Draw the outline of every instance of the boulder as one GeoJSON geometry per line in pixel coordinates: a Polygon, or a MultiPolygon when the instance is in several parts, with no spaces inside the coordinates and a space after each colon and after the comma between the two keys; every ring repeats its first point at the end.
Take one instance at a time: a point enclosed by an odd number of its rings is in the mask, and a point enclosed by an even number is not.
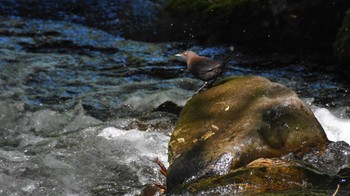
{"type": "Polygon", "coordinates": [[[255,76],[229,78],[217,83],[211,88],[195,96],[189,100],[182,110],[176,127],[172,135],[169,145],[169,159],[170,165],[167,180],[167,187],[170,192],[185,183],[193,182],[199,179],[216,177],[225,175],[260,158],[269,158],[280,157],[292,152],[299,156],[312,150],[320,150],[325,149],[329,142],[323,129],[307,105],[291,90],[280,84],[274,83],[264,78],[255,76]]]}

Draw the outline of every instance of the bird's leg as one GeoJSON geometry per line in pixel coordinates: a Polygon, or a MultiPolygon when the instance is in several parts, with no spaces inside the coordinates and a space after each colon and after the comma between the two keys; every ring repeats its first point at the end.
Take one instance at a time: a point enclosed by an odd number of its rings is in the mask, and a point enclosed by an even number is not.
{"type": "Polygon", "coordinates": [[[216,78],[214,78],[208,85],[208,87],[211,87],[213,83],[218,79],[216,78]]]}
{"type": "MultiPolygon", "coordinates": [[[[160,193],[160,195],[162,195],[166,192],[166,186],[164,184],[160,183],[153,183],[149,186],[150,190],[150,193],[148,194],[142,194],[145,195],[159,195],[154,193],[160,193]],[[154,189],[155,188],[157,189],[154,189]]],[[[160,167],[160,173],[166,177],[167,177],[167,169],[161,161],[157,158],[153,161],[160,167]]]]}
{"type": "Polygon", "coordinates": [[[161,161],[157,158],[153,161],[160,167],[160,170],[159,170],[161,174],[165,176],[166,178],[167,174],[167,169],[161,161]]]}
{"type": "Polygon", "coordinates": [[[202,86],[198,89],[194,95],[198,94],[200,92],[205,88],[208,86],[208,82],[206,81],[205,81],[203,86],[202,86]]]}

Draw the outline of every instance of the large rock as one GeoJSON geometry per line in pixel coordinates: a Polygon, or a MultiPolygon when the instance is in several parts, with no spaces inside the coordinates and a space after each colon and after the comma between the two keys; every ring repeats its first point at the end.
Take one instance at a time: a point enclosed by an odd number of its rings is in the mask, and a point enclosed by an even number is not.
{"type": "Polygon", "coordinates": [[[167,180],[167,185],[170,192],[176,189],[184,183],[190,183],[202,178],[225,175],[236,169],[246,165],[259,158],[267,158],[280,157],[292,152],[299,156],[311,150],[316,149],[323,150],[329,142],[321,126],[305,103],[291,90],[280,84],[274,83],[262,77],[249,76],[229,78],[218,83],[213,87],[195,96],[186,104],[181,113],[176,128],[173,132],[169,146],[169,158],[170,164],[167,180]]]}

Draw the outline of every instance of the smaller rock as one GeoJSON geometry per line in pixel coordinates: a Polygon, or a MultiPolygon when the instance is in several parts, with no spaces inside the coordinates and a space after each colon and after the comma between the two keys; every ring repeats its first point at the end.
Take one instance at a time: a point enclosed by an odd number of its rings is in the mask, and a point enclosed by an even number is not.
{"type": "Polygon", "coordinates": [[[179,116],[180,113],[182,109],[182,107],[178,106],[178,105],[171,101],[167,101],[165,102],[160,105],[155,109],[153,110],[156,111],[167,112],[179,116]]]}
{"type": "Polygon", "coordinates": [[[290,190],[299,191],[301,189],[305,192],[307,189],[322,188],[328,187],[328,183],[333,179],[330,176],[320,173],[316,170],[305,165],[298,161],[294,160],[270,159],[262,158],[254,161],[244,167],[232,171],[228,174],[214,178],[208,178],[200,179],[192,183],[186,183],[178,189],[173,192],[174,195],[184,195],[188,194],[193,195],[227,195],[247,193],[262,193],[272,191],[292,191],[290,190]]]}
{"type": "Polygon", "coordinates": [[[162,194],[166,191],[165,190],[155,184],[148,184],[143,190],[141,195],[146,196],[151,196],[164,195],[162,194]]]}

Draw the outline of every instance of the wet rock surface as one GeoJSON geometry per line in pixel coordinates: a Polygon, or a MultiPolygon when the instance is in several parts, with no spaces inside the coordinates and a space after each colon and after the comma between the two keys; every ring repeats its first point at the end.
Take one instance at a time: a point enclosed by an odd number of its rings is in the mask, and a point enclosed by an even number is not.
{"type": "MultiPolygon", "coordinates": [[[[280,157],[292,152],[300,156],[313,150],[324,151],[329,142],[323,129],[309,108],[295,93],[284,86],[270,81],[264,78],[251,76],[252,77],[235,77],[217,82],[215,86],[195,96],[186,104],[181,112],[176,128],[173,132],[169,146],[169,159],[170,165],[167,180],[167,186],[170,193],[183,184],[190,184],[194,181],[203,178],[209,180],[216,177],[229,175],[229,173],[259,158],[280,157]]],[[[264,192],[263,187],[271,191],[287,190],[297,187],[284,187],[280,189],[277,185],[274,190],[272,181],[270,186],[248,182],[253,184],[259,190],[252,190],[248,187],[246,191],[264,192]]],[[[297,179],[300,188],[303,180],[308,177],[297,179]]],[[[297,174],[289,174],[293,176],[301,176],[297,174]]],[[[234,178],[230,182],[237,182],[234,178]]],[[[289,182],[294,180],[285,180],[289,182]]],[[[283,179],[283,175],[279,177],[283,179]]]]}
{"type": "Polygon", "coordinates": [[[314,169],[302,163],[295,160],[271,159],[262,158],[254,161],[243,167],[232,171],[226,175],[218,176],[214,178],[208,178],[200,179],[192,183],[188,183],[184,185],[179,189],[175,190],[174,195],[182,195],[186,194],[197,195],[228,195],[245,193],[246,194],[254,194],[274,192],[279,192],[285,195],[289,195],[288,191],[295,190],[289,194],[298,194],[297,190],[306,194],[313,194],[312,189],[319,189],[323,190],[335,188],[337,184],[331,184],[333,178],[314,169]]]}

